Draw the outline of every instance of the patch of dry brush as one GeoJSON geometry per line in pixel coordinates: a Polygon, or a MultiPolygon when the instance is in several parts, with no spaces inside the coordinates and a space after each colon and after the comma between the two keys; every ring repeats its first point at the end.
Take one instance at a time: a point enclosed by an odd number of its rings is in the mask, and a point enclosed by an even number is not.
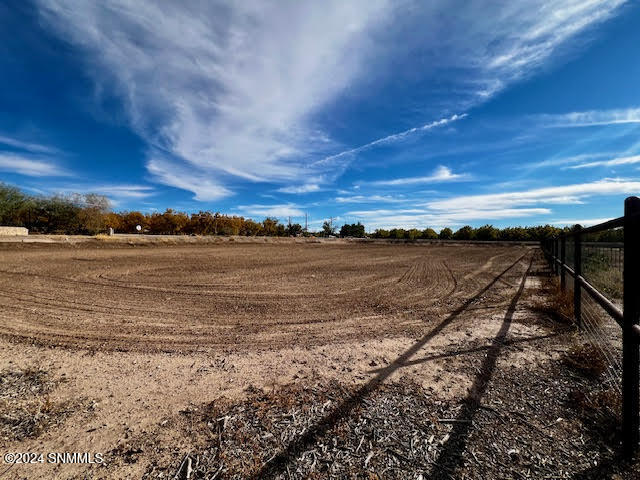
{"type": "Polygon", "coordinates": [[[70,414],[72,409],[70,403],[56,403],[51,400],[50,394],[56,386],[58,382],[51,379],[48,372],[34,368],[29,368],[22,370],[7,370],[0,372],[0,435],[4,441],[17,441],[36,436],[48,429],[54,427],[60,423],[70,414]]]}
{"type": "Polygon", "coordinates": [[[534,304],[534,310],[547,314],[554,320],[562,324],[574,324],[573,296],[572,292],[567,289],[563,290],[557,278],[549,276],[550,277],[543,277],[539,293],[540,299],[534,304]]]}

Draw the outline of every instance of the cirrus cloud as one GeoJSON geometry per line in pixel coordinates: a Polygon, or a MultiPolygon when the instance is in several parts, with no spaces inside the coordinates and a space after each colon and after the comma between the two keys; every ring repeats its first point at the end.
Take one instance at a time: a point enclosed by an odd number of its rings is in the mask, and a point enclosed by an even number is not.
{"type": "Polygon", "coordinates": [[[238,206],[237,209],[242,213],[250,216],[269,217],[290,217],[288,216],[298,217],[303,216],[304,212],[297,205],[290,203],[286,204],[277,204],[265,205],[259,204],[238,206]]]}
{"type": "Polygon", "coordinates": [[[401,178],[368,182],[369,185],[382,186],[398,186],[422,184],[427,184],[449,182],[453,182],[468,181],[472,179],[472,175],[465,173],[453,173],[450,168],[444,166],[440,166],[435,169],[431,175],[401,178]]]}
{"type": "MultiPolygon", "coordinates": [[[[340,176],[353,157],[380,146],[398,142],[432,128],[463,118],[464,114],[445,116],[483,102],[510,84],[539,70],[566,49],[568,41],[614,15],[625,0],[533,0],[506,2],[463,1],[401,2],[370,0],[283,3],[276,1],[212,2],[167,2],[116,0],[89,3],[78,0],[37,0],[43,23],[85,53],[87,69],[101,90],[118,93],[131,127],[147,142],[149,149],[146,166],[154,181],[192,191],[198,200],[207,201],[232,194],[234,182],[272,182],[280,185],[301,184],[307,177],[322,176],[329,182],[340,176]],[[317,121],[320,113],[340,99],[352,99],[358,84],[364,80],[390,84],[413,71],[417,57],[425,67],[420,76],[446,83],[455,94],[444,101],[414,91],[418,107],[435,104],[438,112],[411,123],[422,125],[375,139],[357,148],[333,140],[328,126],[317,121]],[[156,152],[168,152],[160,161],[156,152]]],[[[576,119],[574,123],[594,120],[576,119]]]]}
{"type": "Polygon", "coordinates": [[[0,171],[15,173],[26,176],[43,177],[70,176],[71,174],[56,164],[54,160],[50,158],[42,158],[21,154],[4,152],[0,152],[0,171]]]}

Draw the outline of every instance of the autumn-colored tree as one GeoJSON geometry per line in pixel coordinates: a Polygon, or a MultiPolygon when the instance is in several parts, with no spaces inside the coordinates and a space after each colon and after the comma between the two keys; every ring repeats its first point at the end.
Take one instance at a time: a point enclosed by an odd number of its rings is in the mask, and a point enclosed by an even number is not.
{"type": "Polygon", "coordinates": [[[125,212],[121,213],[121,226],[123,233],[137,233],[136,227],[137,225],[141,226],[143,230],[147,228],[148,221],[146,217],[141,213],[137,211],[133,211],[129,212],[125,212]]]}
{"type": "Polygon", "coordinates": [[[263,225],[263,229],[261,233],[266,236],[277,236],[278,227],[279,221],[275,218],[268,217],[262,222],[263,225]]]}
{"type": "Polygon", "coordinates": [[[110,212],[105,215],[104,219],[105,229],[113,228],[114,232],[120,232],[123,230],[122,223],[122,218],[120,214],[112,212],[110,212]]]}
{"type": "Polygon", "coordinates": [[[251,236],[262,235],[263,225],[250,219],[246,219],[243,223],[241,235],[251,236]]]}

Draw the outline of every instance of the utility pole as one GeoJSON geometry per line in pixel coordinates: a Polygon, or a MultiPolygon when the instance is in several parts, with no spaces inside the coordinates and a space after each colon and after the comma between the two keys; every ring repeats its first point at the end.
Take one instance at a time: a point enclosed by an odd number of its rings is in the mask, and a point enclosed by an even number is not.
{"type": "Polygon", "coordinates": [[[305,232],[308,232],[308,214],[309,213],[305,212],[305,232]]]}

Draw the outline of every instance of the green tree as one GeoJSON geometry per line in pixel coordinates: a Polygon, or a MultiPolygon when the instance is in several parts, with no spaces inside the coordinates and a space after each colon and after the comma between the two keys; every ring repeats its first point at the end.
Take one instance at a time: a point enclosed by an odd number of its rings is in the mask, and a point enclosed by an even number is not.
{"type": "Polygon", "coordinates": [[[439,234],[439,238],[443,240],[449,240],[453,238],[453,232],[450,227],[446,227],[441,230],[439,234]]]}
{"type": "Polygon", "coordinates": [[[456,240],[470,240],[474,239],[475,235],[475,231],[472,227],[467,225],[462,227],[453,234],[453,238],[456,240]]]}
{"type": "Polygon", "coordinates": [[[421,234],[421,238],[426,239],[438,239],[438,235],[433,228],[427,228],[423,230],[421,234]]]}
{"type": "Polygon", "coordinates": [[[326,237],[335,235],[336,231],[336,227],[335,227],[328,221],[324,221],[322,227],[322,235],[326,237]]]}
{"type": "Polygon", "coordinates": [[[420,230],[413,228],[414,229],[406,230],[405,233],[405,238],[409,239],[410,240],[415,240],[421,237],[422,232],[420,230]]]}
{"type": "Polygon", "coordinates": [[[27,196],[25,195],[18,189],[2,183],[0,183],[0,225],[13,226],[25,226],[25,210],[28,206],[29,200],[27,196]]]}
{"type": "Polygon", "coordinates": [[[354,224],[345,224],[341,227],[340,234],[341,237],[352,237],[361,238],[365,237],[365,229],[364,225],[359,222],[354,224]]]}
{"type": "Polygon", "coordinates": [[[395,228],[390,230],[390,238],[400,239],[404,239],[405,237],[405,230],[400,228],[395,228]]]}
{"type": "Polygon", "coordinates": [[[499,230],[492,226],[487,224],[476,229],[475,233],[475,237],[477,240],[488,241],[493,241],[498,240],[499,230]]]}
{"type": "Polygon", "coordinates": [[[286,227],[286,235],[290,236],[294,236],[301,235],[303,230],[302,226],[297,223],[293,223],[295,224],[291,224],[286,227]]]}

